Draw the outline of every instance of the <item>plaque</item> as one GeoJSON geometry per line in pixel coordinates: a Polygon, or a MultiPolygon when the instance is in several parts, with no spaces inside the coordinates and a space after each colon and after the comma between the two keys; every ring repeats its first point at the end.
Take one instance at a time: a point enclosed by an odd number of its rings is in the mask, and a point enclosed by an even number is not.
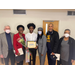
{"type": "Polygon", "coordinates": [[[36,42],[34,41],[28,41],[28,48],[35,48],[36,46],[36,42]]]}

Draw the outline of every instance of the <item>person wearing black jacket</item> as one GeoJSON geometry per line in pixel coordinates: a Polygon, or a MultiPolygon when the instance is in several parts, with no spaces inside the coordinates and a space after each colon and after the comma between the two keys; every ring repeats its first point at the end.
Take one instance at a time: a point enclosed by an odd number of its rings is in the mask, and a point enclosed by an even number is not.
{"type": "Polygon", "coordinates": [[[75,43],[74,39],[70,37],[70,30],[69,29],[65,29],[64,34],[64,36],[59,39],[58,53],[60,54],[60,62],[59,60],[57,64],[60,65],[60,64],[65,65],[72,65],[73,61],[74,63],[75,57],[75,46],[74,48],[75,43]]]}
{"type": "Polygon", "coordinates": [[[47,50],[48,62],[49,65],[55,65],[56,61],[57,60],[52,60],[50,57],[50,55],[55,55],[56,52],[57,54],[57,50],[59,42],[59,36],[58,32],[54,31],[53,28],[53,24],[51,22],[48,26],[48,31],[46,35],[47,39],[47,50]]]}

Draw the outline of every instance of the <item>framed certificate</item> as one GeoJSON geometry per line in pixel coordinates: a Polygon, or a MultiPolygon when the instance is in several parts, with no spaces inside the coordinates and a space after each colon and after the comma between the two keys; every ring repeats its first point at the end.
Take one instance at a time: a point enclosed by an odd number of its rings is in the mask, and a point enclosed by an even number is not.
{"type": "Polygon", "coordinates": [[[35,48],[36,46],[36,42],[34,41],[28,41],[28,48],[35,48]]]}

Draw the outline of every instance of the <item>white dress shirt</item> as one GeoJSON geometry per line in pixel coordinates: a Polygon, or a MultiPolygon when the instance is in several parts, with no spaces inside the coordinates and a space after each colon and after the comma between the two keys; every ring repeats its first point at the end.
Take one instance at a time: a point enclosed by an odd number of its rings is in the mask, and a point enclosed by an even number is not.
{"type": "Polygon", "coordinates": [[[34,33],[28,33],[25,35],[26,41],[26,45],[27,43],[27,41],[37,41],[37,34],[33,32],[34,33]]]}

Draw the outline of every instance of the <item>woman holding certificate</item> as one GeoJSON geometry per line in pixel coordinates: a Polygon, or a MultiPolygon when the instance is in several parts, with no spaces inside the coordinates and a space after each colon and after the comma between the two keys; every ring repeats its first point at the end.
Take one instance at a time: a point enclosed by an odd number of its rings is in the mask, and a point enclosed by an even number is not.
{"type": "Polygon", "coordinates": [[[13,41],[13,45],[15,50],[15,60],[17,61],[17,65],[23,65],[23,61],[25,58],[25,46],[24,48],[25,44],[25,34],[23,34],[24,29],[25,29],[23,25],[18,25],[17,27],[18,33],[14,35],[13,41]]]}
{"type": "Polygon", "coordinates": [[[43,28],[39,27],[38,30],[38,39],[37,37],[38,49],[39,57],[40,61],[40,65],[44,65],[46,53],[47,51],[46,42],[47,44],[46,37],[47,36],[43,35],[43,28]]]}
{"type": "MultiPolygon", "coordinates": [[[[33,58],[33,65],[35,65],[36,57],[36,53],[37,47],[36,42],[37,38],[37,34],[33,32],[36,27],[34,23],[29,23],[27,26],[29,30],[29,33],[26,34],[26,42],[28,47],[26,48],[29,49],[33,58]]],[[[30,60],[29,65],[31,65],[31,57],[30,55],[30,60]]]]}

